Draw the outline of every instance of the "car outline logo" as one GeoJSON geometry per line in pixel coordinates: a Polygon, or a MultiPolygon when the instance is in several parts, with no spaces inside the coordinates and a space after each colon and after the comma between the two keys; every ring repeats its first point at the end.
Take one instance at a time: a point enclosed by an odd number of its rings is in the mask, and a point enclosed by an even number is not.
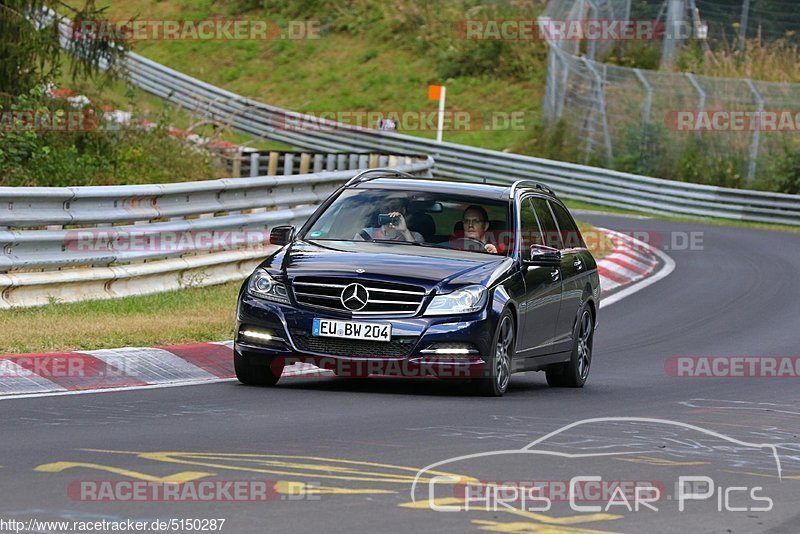
{"type": "Polygon", "coordinates": [[[352,283],[344,288],[340,297],[342,304],[345,308],[351,311],[360,311],[367,305],[369,298],[369,293],[366,287],[358,283],[352,283]]]}

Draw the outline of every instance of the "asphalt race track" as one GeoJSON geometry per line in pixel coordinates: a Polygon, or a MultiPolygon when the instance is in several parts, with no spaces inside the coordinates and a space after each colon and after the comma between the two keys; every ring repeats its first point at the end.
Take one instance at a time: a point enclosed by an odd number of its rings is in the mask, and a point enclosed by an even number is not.
{"type": "Polygon", "coordinates": [[[243,386],[234,381],[198,386],[0,401],[0,517],[7,520],[146,521],[180,519],[225,519],[221,532],[465,532],[800,532],[800,378],[679,378],[668,373],[670,357],[800,356],[800,302],[796,279],[800,269],[800,234],[599,215],[582,215],[596,225],[623,231],[651,231],[671,242],[671,236],[702,232],[702,250],[666,250],[677,265],[672,275],[602,310],[589,383],[583,390],[548,389],[542,374],[515,375],[506,396],[498,399],[466,397],[464,384],[448,381],[384,379],[357,380],[314,376],[293,378],[270,390],[243,386]],[[239,498],[217,493],[214,501],[154,501],[153,497],[103,502],[99,487],[121,488],[120,482],[182,482],[186,489],[204,482],[241,482],[251,492],[239,498]],[[649,508],[627,490],[614,498],[573,477],[598,476],[603,488],[633,482],[660,490],[649,508]],[[497,499],[487,490],[465,510],[464,494],[481,488],[476,480],[503,483],[506,493],[497,499]],[[572,481],[584,493],[572,504],[561,490],[572,481]],[[544,494],[521,491],[532,480],[544,486],[544,494]],[[690,477],[697,485],[675,487],[681,477],[690,477]],[[255,490],[268,486],[267,499],[255,490]]]}

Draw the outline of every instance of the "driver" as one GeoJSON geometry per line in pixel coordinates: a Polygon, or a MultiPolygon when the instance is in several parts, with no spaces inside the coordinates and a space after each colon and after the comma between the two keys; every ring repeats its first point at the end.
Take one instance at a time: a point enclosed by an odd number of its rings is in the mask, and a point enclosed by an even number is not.
{"type": "Polygon", "coordinates": [[[422,235],[417,232],[413,232],[408,229],[405,217],[406,209],[405,201],[401,198],[392,198],[384,201],[379,212],[381,214],[386,214],[395,219],[393,222],[377,227],[364,228],[353,238],[356,240],[386,240],[416,242],[423,243],[424,239],[422,235]]]}
{"type": "Polygon", "coordinates": [[[484,246],[484,250],[489,253],[498,254],[497,248],[494,244],[486,242],[486,233],[489,227],[489,223],[488,214],[483,207],[476,205],[471,205],[465,209],[462,216],[462,220],[464,231],[464,238],[475,240],[481,242],[484,246]]]}

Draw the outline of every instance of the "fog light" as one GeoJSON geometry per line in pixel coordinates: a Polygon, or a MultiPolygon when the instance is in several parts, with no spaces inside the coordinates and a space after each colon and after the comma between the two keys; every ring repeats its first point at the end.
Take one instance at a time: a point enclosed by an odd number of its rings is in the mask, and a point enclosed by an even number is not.
{"type": "Polygon", "coordinates": [[[239,332],[239,337],[249,341],[257,342],[260,344],[277,344],[275,343],[284,344],[284,339],[276,335],[273,331],[256,329],[251,327],[244,327],[239,332]]]}
{"type": "Polygon", "coordinates": [[[269,341],[273,340],[273,336],[269,333],[252,330],[245,330],[241,332],[242,336],[254,339],[265,341],[269,341]]]}
{"type": "Polygon", "coordinates": [[[467,343],[435,343],[420,352],[421,354],[443,356],[475,356],[479,355],[479,351],[474,345],[467,343]]]}

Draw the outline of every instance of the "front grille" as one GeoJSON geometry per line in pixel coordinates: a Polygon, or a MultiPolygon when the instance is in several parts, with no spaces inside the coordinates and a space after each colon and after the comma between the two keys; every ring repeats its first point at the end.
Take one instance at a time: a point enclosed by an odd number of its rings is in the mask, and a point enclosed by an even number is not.
{"type": "Polygon", "coordinates": [[[297,277],[291,282],[297,304],[314,307],[345,312],[354,315],[415,314],[419,309],[425,295],[425,289],[420,286],[390,282],[385,282],[347,278],[321,277],[297,277]],[[360,283],[370,292],[366,307],[356,312],[346,309],[341,300],[342,290],[352,283],[360,283]]]}
{"type": "Polygon", "coordinates": [[[361,357],[365,358],[378,357],[406,357],[411,356],[417,337],[400,337],[388,342],[342,339],[314,336],[306,332],[298,330],[291,330],[292,338],[297,348],[302,351],[313,352],[337,356],[361,357]]]}

